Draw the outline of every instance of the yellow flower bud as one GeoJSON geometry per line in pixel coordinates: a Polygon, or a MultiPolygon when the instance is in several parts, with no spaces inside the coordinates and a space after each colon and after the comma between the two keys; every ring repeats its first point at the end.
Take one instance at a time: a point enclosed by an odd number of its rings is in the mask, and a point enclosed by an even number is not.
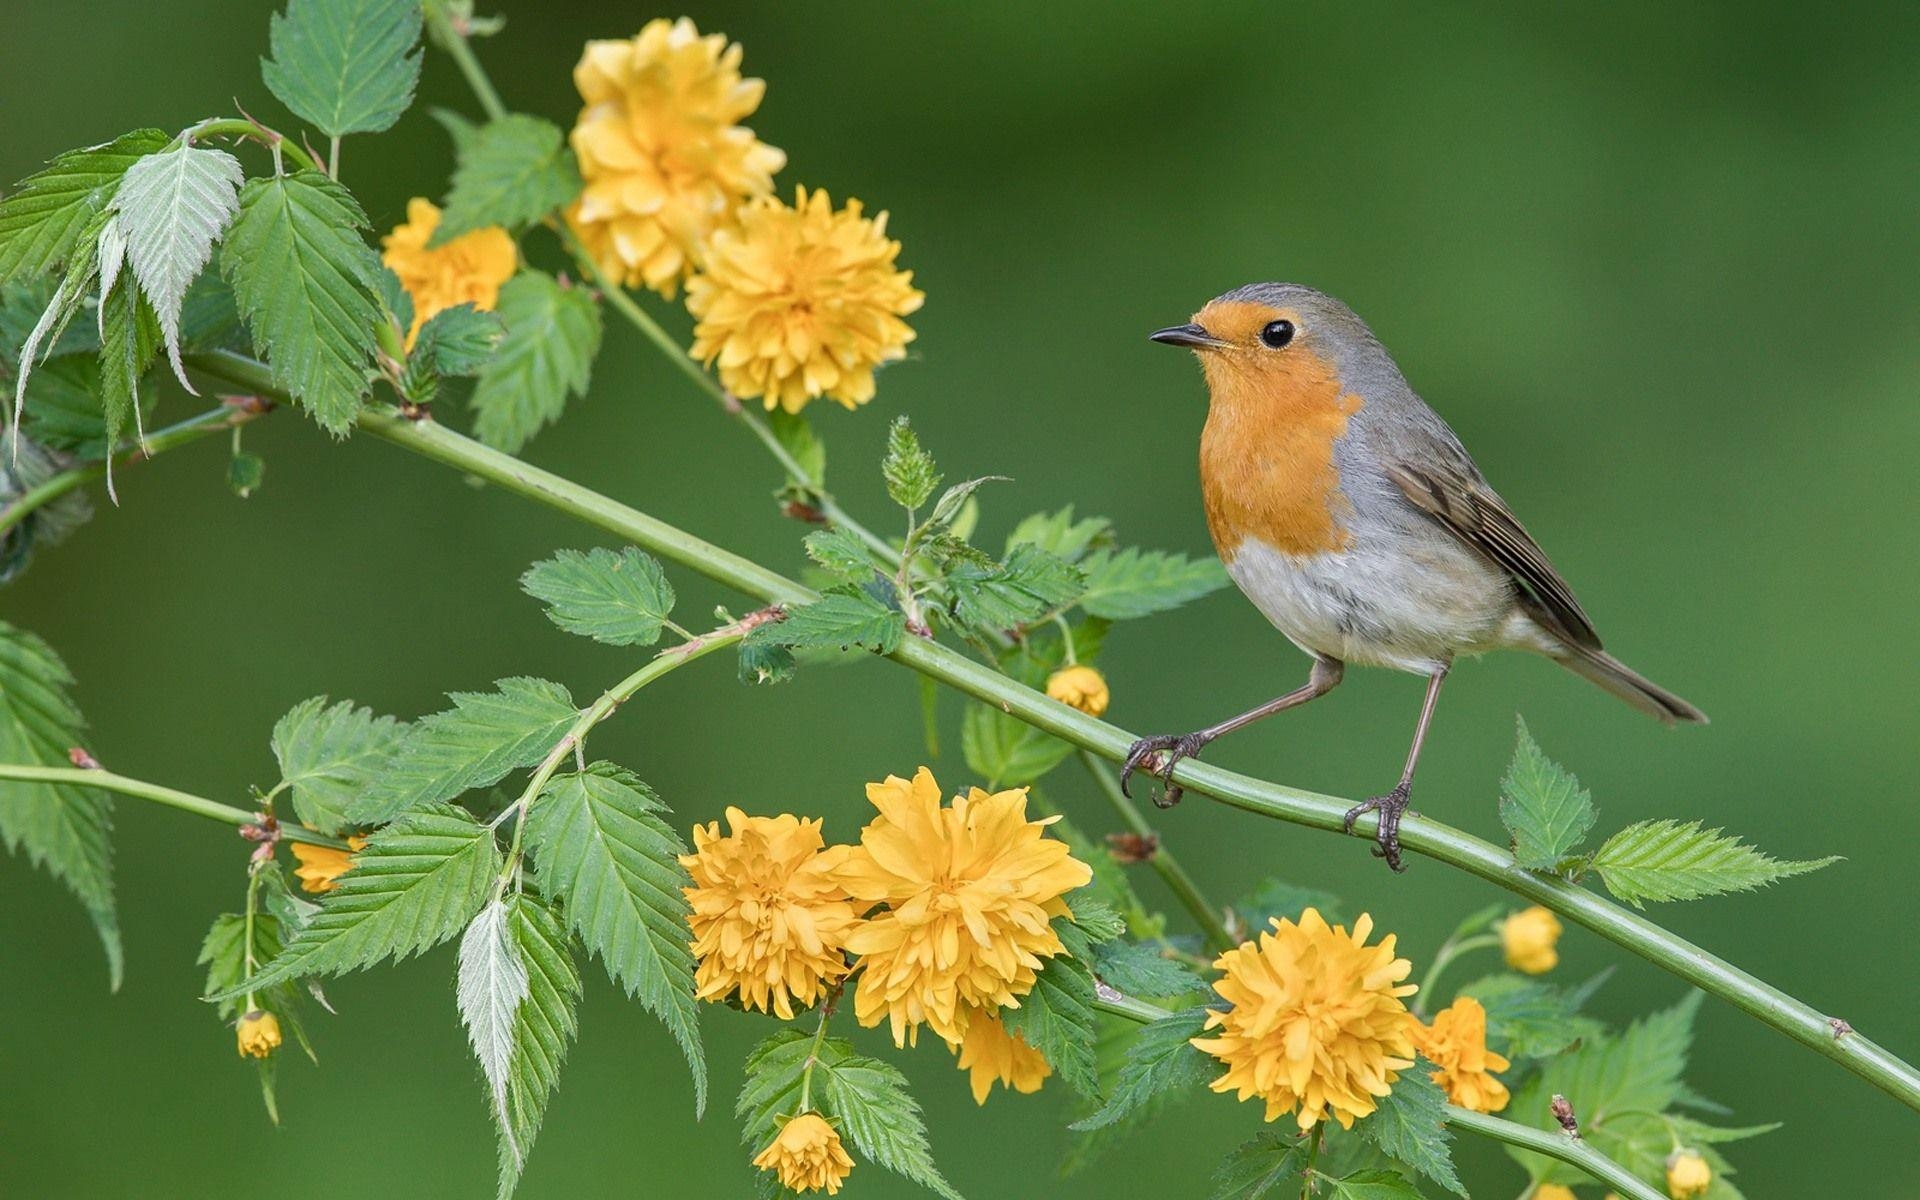
{"type": "Polygon", "coordinates": [[[241,1056],[263,1059],[271,1055],[282,1043],[281,1030],[276,1017],[271,1013],[258,1010],[252,1010],[243,1015],[238,1023],[237,1030],[238,1051],[241,1056]]]}
{"type": "Polygon", "coordinates": [[[843,1148],[837,1131],[819,1113],[807,1112],[788,1120],[774,1139],[752,1162],[755,1167],[777,1173],[782,1186],[797,1192],[824,1191],[835,1195],[855,1164],[843,1148]]]}
{"type": "Polygon", "coordinates": [[[1091,666],[1076,665],[1063,668],[1053,673],[1048,680],[1046,690],[1049,697],[1091,716],[1099,717],[1107,710],[1110,700],[1109,687],[1102,674],[1091,666]]]}
{"type": "Polygon", "coordinates": [[[1711,1187],[1712,1173],[1710,1166],[1702,1155],[1692,1149],[1683,1149],[1673,1153],[1666,1161],[1667,1188],[1670,1196],[1677,1200],[1686,1200],[1703,1195],[1711,1187]]]}
{"type": "Polygon", "coordinates": [[[1562,932],[1562,925],[1555,915],[1544,907],[1536,906],[1510,915],[1503,923],[1500,929],[1506,963],[1514,969],[1529,974],[1543,974],[1558,964],[1557,942],[1562,932]]]}
{"type": "Polygon", "coordinates": [[[352,868],[351,854],[365,847],[366,838],[355,836],[348,839],[349,849],[345,850],[299,842],[292,843],[292,853],[298,864],[294,871],[304,891],[317,894],[334,890],[339,877],[352,868]]]}
{"type": "Polygon", "coordinates": [[[1557,1184],[1541,1184],[1531,1195],[1531,1200],[1578,1200],[1576,1194],[1568,1187],[1557,1184]]]}

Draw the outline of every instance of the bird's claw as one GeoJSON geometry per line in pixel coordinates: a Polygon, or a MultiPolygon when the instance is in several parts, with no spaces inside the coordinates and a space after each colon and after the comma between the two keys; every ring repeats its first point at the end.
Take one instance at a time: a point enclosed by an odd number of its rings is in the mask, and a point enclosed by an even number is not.
{"type": "Polygon", "coordinates": [[[1356,819],[1368,812],[1378,812],[1379,819],[1374,838],[1373,854],[1384,859],[1393,871],[1402,872],[1406,869],[1402,863],[1399,830],[1401,820],[1410,805],[1410,783],[1402,782],[1387,794],[1374,797],[1349,809],[1344,816],[1344,830],[1351,835],[1356,819]]]}
{"type": "Polygon", "coordinates": [[[1174,768],[1182,759],[1197,757],[1208,741],[1198,733],[1180,735],[1158,735],[1139,739],[1132,744],[1122,767],[1120,782],[1122,793],[1130,797],[1129,785],[1132,774],[1143,767],[1151,774],[1162,780],[1164,790],[1152,800],[1158,808],[1169,808],[1179,803],[1183,795],[1183,788],[1170,779],[1174,768]]]}

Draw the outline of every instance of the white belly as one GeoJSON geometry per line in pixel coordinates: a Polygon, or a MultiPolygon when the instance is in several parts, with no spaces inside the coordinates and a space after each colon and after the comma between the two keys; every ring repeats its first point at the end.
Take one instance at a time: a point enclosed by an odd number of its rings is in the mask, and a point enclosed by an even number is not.
{"type": "Polygon", "coordinates": [[[1351,549],[1335,553],[1291,555],[1251,538],[1241,543],[1227,571],[1242,591],[1279,631],[1304,650],[1358,665],[1384,666],[1429,675],[1459,655],[1533,641],[1532,623],[1516,611],[1512,586],[1507,576],[1465,548],[1430,541],[1411,545],[1396,539],[1383,549],[1351,549]]]}

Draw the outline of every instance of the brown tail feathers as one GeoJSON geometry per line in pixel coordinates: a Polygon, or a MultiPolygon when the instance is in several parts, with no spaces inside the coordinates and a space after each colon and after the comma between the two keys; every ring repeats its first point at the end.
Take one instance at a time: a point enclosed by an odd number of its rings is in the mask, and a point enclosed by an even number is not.
{"type": "Polygon", "coordinates": [[[1570,644],[1558,659],[1562,664],[1630,704],[1670,725],[1680,722],[1705,724],[1709,721],[1705,713],[1684,699],[1650,681],[1604,651],[1570,644]]]}

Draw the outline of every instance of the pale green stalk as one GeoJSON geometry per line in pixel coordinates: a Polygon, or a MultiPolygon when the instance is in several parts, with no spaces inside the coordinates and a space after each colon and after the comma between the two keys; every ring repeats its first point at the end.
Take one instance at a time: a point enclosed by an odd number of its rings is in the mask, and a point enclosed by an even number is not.
{"type": "MultiPolygon", "coordinates": [[[[91,787],[153,802],[185,812],[236,826],[256,824],[260,818],[259,814],[171,788],[99,769],[11,764],[0,764],[0,780],[91,787]]],[[[281,823],[280,839],[336,848],[345,848],[346,843],[338,838],[312,831],[293,823],[281,823]]]]}

